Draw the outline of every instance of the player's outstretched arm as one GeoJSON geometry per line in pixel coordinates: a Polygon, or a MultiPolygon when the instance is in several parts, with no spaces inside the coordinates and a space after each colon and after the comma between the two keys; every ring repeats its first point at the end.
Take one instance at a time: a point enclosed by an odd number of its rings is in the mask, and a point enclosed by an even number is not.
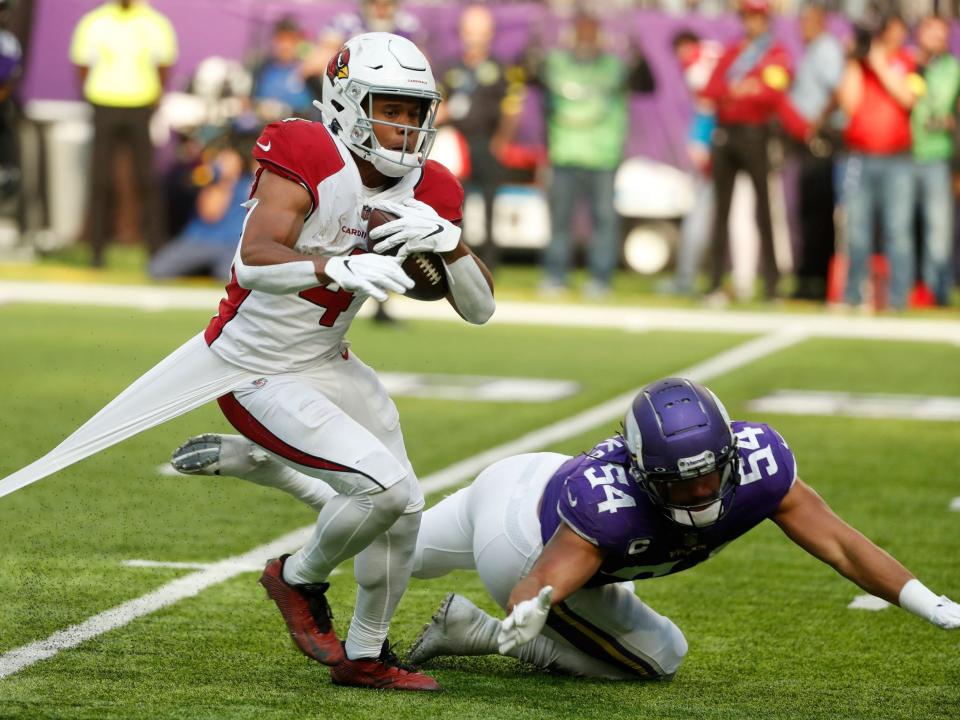
{"type": "Polygon", "coordinates": [[[811,488],[798,478],[772,518],[791,540],[869,593],[895,604],[943,628],[950,629],[960,627],[960,606],[943,596],[938,597],[926,588],[898,561],[840,518],[811,488]]]}
{"type": "Polygon", "coordinates": [[[552,605],[560,602],[579,589],[598,571],[603,559],[602,551],[575,533],[566,524],[561,524],[541,554],[528,575],[519,581],[512,590],[507,607],[510,615],[502,622],[498,638],[498,646],[501,653],[505,653],[517,646],[527,643],[539,634],[545,623],[552,605]]]}
{"type": "Polygon", "coordinates": [[[414,283],[402,270],[396,258],[372,255],[365,255],[349,258],[302,255],[293,249],[302,230],[304,219],[311,209],[312,200],[308,192],[300,185],[266,170],[261,173],[255,194],[250,202],[235,266],[238,284],[245,288],[275,294],[296,293],[310,288],[335,282],[348,291],[363,292],[385,301],[387,289],[402,293],[414,283]]]}

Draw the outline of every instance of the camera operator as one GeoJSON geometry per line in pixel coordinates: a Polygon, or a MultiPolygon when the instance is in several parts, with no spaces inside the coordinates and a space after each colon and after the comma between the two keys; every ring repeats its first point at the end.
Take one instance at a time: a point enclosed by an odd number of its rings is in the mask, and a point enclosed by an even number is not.
{"type": "Polygon", "coordinates": [[[850,119],[843,137],[850,152],[844,177],[843,200],[846,212],[846,230],[848,270],[844,302],[852,307],[862,304],[861,287],[867,275],[874,234],[874,214],[880,210],[885,250],[891,266],[890,303],[894,309],[904,310],[914,275],[914,256],[912,238],[912,220],[915,195],[911,151],[910,111],[922,89],[922,79],[916,75],[914,62],[903,46],[908,34],[905,22],[896,14],[884,18],[867,43],[865,28],[859,29],[853,55],[848,61],[838,91],[838,103],[850,119]]]}

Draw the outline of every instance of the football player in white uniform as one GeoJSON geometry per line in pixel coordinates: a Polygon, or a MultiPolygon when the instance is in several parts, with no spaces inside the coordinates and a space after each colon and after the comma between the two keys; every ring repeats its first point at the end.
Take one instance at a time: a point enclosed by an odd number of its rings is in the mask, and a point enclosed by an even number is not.
{"type": "MultiPolygon", "coordinates": [[[[688,650],[685,636],[671,620],[655,612],[634,594],[633,581],[680,572],[709,559],[732,541],[769,517],[790,539],[864,589],[945,629],[960,628],[960,605],[931,592],[902,565],[840,519],[798,475],[794,454],[774,428],[762,423],[732,421],[712,391],[687,379],[670,378],[649,384],[635,399],[624,420],[624,432],[599,442],[591,451],[574,457],[551,453],[532,453],[506,458],[485,469],[474,482],[425,512],[414,560],[413,577],[437,578],[457,569],[476,569],[489,594],[509,615],[502,621],[488,615],[462,596],[450,593],[414,645],[408,659],[416,665],[439,655],[501,654],[520,658],[541,668],[590,677],[629,680],[668,679],[676,673],[688,650]]],[[[209,437],[192,439],[184,446],[205,455],[205,467],[195,466],[196,472],[230,474],[282,488],[316,507],[324,501],[305,476],[299,483],[273,459],[250,457],[254,447],[241,437],[223,438],[219,456],[209,437]]]]}
{"type": "Polygon", "coordinates": [[[447,298],[466,321],[482,325],[495,311],[490,273],[459,238],[463,190],[451,173],[427,157],[434,138],[434,118],[440,98],[427,58],[410,40],[386,33],[370,33],[351,38],[329,63],[323,80],[323,123],[294,119],[266,127],[253,152],[260,164],[226,296],[205,332],[171,354],[46,457],[0,482],[0,497],[113,443],[216,397],[226,417],[243,435],[298,475],[320,481],[327,493],[312,539],[296,553],[269,562],[260,580],[277,605],[297,646],[308,656],[330,667],[334,683],[370,687],[418,690],[437,690],[435,680],[400,665],[386,643],[388,624],[409,580],[424,499],[405,449],[397,411],[375,373],[352,353],[343,335],[367,296],[385,300],[387,291],[403,292],[414,284],[401,268],[401,259],[409,252],[438,252],[443,259],[450,289],[447,298]],[[354,615],[344,644],[336,638],[324,593],[331,570],[353,556],[359,589],[354,615]],[[373,231],[374,253],[367,252],[366,216],[374,206],[401,216],[373,231]],[[378,254],[400,245],[398,257],[378,254]]]}

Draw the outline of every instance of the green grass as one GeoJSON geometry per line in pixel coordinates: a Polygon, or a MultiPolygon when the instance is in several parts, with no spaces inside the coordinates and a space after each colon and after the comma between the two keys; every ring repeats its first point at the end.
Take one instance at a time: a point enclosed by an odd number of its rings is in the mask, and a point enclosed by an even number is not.
{"type": "MultiPolygon", "coordinates": [[[[247,573],[0,681],[0,717],[39,718],[514,718],[895,718],[955,720],[960,714],[960,633],[948,634],[894,609],[869,614],[845,609],[859,590],[795,547],[769,522],[753,531],[709,562],[691,571],[637,584],[643,600],[678,623],[690,642],[690,654],[674,683],[622,684],[546,676],[504,658],[443,659],[429,666],[446,690],[436,698],[334,688],[323,670],[292,649],[275,609],[247,573]]],[[[0,654],[149,591],[190,571],[127,568],[124,558],[212,562],[247,550],[312,521],[310,512],[282,494],[226,478],[159,478],[153,470],[186,435],[208,430],[229,430],[214,406],[201,408],[0,500],[0,654]]],[[[410,455],[421,476],[743,342],[747,336],[413,323],[384,328],[358,321],[350,335],[356,351],[375,369],[564,378],[580,382],[580,393],[562,401],[537,405],[398,399],[410,455]]],[[[770,416],[798,455],[800,473],[847,519],[899,557],[936,591],[960,597],[960,515],[945,510],[958,491],[960,432],[954,423],[770,416]]],[[[0,408],[0,477],[46,452],[147,368],[204,325],[207,313],[8,306],[0,306],[0,374],[7,382],[0,408]]],[[[777,388],[960,395],[960,350],[957,346],[815,339],[710,382],[735,416],[745,417],[746,402],[777,388]]],[[[391,635],[404,649],[450,588],[494,611],[474,573],[412,583],[398,611],[391,635]]],[[[335,577],[331,597],[339,629],[348,623],[355,588],[347,574],[335,577]]],[[[576,453],[614,429],[613,423],[551,448],[576,453]]]]}

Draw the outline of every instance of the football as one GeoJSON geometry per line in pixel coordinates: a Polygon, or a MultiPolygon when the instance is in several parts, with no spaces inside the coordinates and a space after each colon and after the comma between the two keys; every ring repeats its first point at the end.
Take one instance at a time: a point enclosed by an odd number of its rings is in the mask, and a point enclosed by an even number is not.
{"type": "MultiPolygon", "coordinates": [[[[414,288],[408,289],[405,295],[416,300],[433,301],[443,298],[449,290],[448,282],[442,260],[437,253],[412,253],[403,261],[402,268],[415,282],[414,288]]],[[[380,240],[369,239],[369,233],[379,226],[396,219],[397,216],[379,209],[372,209],[367,222],[368,242],[368,250],[372,252],[374,247],[380,240]]],[[[395,255],[399,250],[399,246],[389,250],[384,254],[395,255]]]]}

